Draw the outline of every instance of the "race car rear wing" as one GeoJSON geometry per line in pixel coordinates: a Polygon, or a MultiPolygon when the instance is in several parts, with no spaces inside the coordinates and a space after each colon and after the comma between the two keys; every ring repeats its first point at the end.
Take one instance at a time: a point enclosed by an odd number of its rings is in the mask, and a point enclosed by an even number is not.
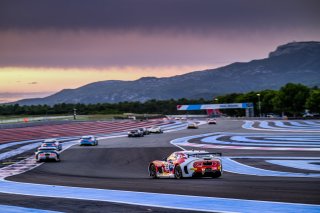
{"type": "Polygon", "coordinates": [[[190,157],[197,157],[201,158],[212,157],[221,157],[222,155],[222,153],[218,152],[216,153],[199,153],[187,154],[189,158],[190,157]]]}

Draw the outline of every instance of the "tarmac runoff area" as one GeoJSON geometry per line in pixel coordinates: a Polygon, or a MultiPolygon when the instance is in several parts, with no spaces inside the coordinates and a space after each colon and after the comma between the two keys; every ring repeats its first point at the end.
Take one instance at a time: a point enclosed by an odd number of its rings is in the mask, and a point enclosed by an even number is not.
{"type": "Polygon", "coordinates": [[[228,212],[320,212],[320,203],[319,154],[318,147],[320,140],[315,128],[312,133],[308,132],[313,126],[317,127],[318,121],[312,124],[296,121],[298,125],[283,122],[284,127],[276,127],[275,122],[271,121],[269,126],[289,130],[279,132],[268,129],[256,130],[259,124],[255,123],[249,128],[241,128],[247,122],[237,121],[219,120],[217,125],[201,125],[199,129],[192,129],[188,130],[180,124],[179,131],[171,131],[164,134],[146,136],[142,138],[112,137],[100,140],[98,147],[81,147],[77,145],[72,146],[61,154],[62,158],[62,163],[44,163],[29,171],[5,179],[0,182],[0,190],[1,204],[6,207],[15,206],[35,209],[40,211],[47,210],[62,212],[121,212],[125,211],[136,212],[188,212],[193,211],[228,212]],[[209,178],[176,180],[172,179],[165,179],[153,180],[148,177],[147,168],[149,162],[161,158],[181,149],[202,149],[223,153],[223,159],[224,173],[222,178],[214,179],[209,178]],[[304,125],[309,128],[292,133],[290,126],[304,125]],[[209,138],[212,134],[222,136],[215,141],[209,138]],[[314,148],[314,150],[302,150],[305,148],[314,148]],[[183,140],[190,136],[195,136],[187,140],[183,140]],[[222,144],[217,142],[227,142],[222,144]]]}

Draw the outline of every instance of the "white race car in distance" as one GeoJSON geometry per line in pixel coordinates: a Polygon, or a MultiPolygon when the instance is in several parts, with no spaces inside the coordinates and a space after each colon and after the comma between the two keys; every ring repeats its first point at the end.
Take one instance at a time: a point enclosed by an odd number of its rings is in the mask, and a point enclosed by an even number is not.
{"type": "Polygon", "coordinates": [[[47,139],[43,141],[40,147],[48,147],[48,148],[52,147],[56,147],[57,150],[60,151],[62,150],[62,144],[56,139],[47,139]]]}
{"type": "Polygon", "coordinates": [[[156,126],[151,126],[153,127],[148,128],[149,133],[163,133],[163,131],[160,127],[156,126]]]}
{"type": "Polygon", "coordinates": [[[192,122],[188,123],[188,124],[187,128],[190,129],[197,129],[198,128],[198,124],[195,122],[192,122]]]}
{"type": "Polygon", "coordinates": [[[179,151],[172,153],[169,157],[162,160],[155,160],[150,163],[148,168],[149,172],[149,176],[153,178],[166,177],[179,179],[189,177],[209,177],[216,178],[221,176],[223,171],[222,166],[221,153],[210,153],[206,151],[193,150],[191,151],[179,151]]]}
{"type": "Polygon", "coordinates": [[[56,147],[39,147],[36,153],[35,152],[35,157],[37,162],[46,161],[60,161],[60,154],[57,149],[56,147]]]}
{"type": "Polygon", "coordinates": [[[217,124],[216,119],[213,119],[211,118],[207,120],[207,124],[217,124]]]}

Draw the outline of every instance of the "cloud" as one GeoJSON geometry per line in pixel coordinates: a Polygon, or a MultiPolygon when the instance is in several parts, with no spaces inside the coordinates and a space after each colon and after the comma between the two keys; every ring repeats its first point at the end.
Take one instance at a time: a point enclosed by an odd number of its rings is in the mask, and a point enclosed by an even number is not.
{"type": "Polygon", "coordinates": [[[47,0],[32,0],[26,1],[8,0],[0,2],[0,67],[16,66],[37,67],[59,67],[100,68],[114,66],[193,66],[207,64],[223,64],[260,58],[264,57],[278,45],[293,41],[320,40],[320,14],[317,10],[320,6],[320,0],[274,0],[266,1],[244,0],[226,0],[222,1],[204,0],[115,0],[92,0],[90,2],[83,0],[53,1],[47,0]]]}
{"type": "Polygon", "coordinates": [[[267,57],[268,53],[276,48],[276,46],[282,44],[295,40],[320,40],[320,33],[316,32],[306,35],[306,32],[296,32],[292,35],[285,32],[256,34],[243,37],[239,37],[235,34],[229,34],[225,37],[218,35],[204,36],[200,35],[196,36],[188,34],[182,35],[177,35],[166,33],[151,35],[134,32],[123,34],[115,32],[101,31],[83,31],[79,32],[69,31],[63,31],[59,32],[51,30],[41,30],[28,32],[12,31],[0,32],[0,67],[10,67],[14,66],[27,67],[50,67],[71,68],[75,67],[82,68],[101,68],[113,66],[187,66],[218,64],[225,64],[240,61],[245,61],[267,57]]]}
{"type": "Polygon", "coordinates": [[[222,1],[202,0],[131,0],[92,0],[89,2],[85,0],[52,1],[44,0],[30,0],[26,1],[12,0],[0,2],[0,29],[25,29],[29,30],[36,29],[69,29],[74,30],[89,29],[120,30],[157,31],[170,30],[196,32],[205,34],[209,31],[214,31],[224,29],[229,29],[254,30],[268,28],[295,28],[304,26],[308,28],[319,27],[320,14],[318,10],[320,3],[318,0],[274,0],[265,1],[245,0],[226,0],[222,1]]]}

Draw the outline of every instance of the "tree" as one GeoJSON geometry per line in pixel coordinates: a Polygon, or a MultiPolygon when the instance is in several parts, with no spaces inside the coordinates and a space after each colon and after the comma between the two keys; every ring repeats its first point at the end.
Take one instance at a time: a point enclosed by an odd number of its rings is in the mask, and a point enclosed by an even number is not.
{"type": "Polygon", "coordinates": [[[278,91],[269,90],[265,90],[260,92],[261,96],[261,99],[262,113],[265,114],[269,113],[274,112],[276,111],[274,105],[274,100],[277,96],[278,95],[278,91]]]}
{"type": "Polygon", "coordinates": [[[277,96],[274,100],[275,107],[282,112],[287,113],[285,114],[293,115],[294,117],[298,114],[302,113],[305,109],[305,105],[306,101],[309,96],[310,90],[309,88],[301,84],[297,84],[289,83],[287,84],[281,88],[277,96]]]}
{"type": "Polygon", "coordinates": [[[310,92],[310,96],[308,98],[306,102],[306,107],[312,112],[318,112],[319,114],[320,110],[320,91],[318,88],[317,90],[313,90],[310,92]]]}

